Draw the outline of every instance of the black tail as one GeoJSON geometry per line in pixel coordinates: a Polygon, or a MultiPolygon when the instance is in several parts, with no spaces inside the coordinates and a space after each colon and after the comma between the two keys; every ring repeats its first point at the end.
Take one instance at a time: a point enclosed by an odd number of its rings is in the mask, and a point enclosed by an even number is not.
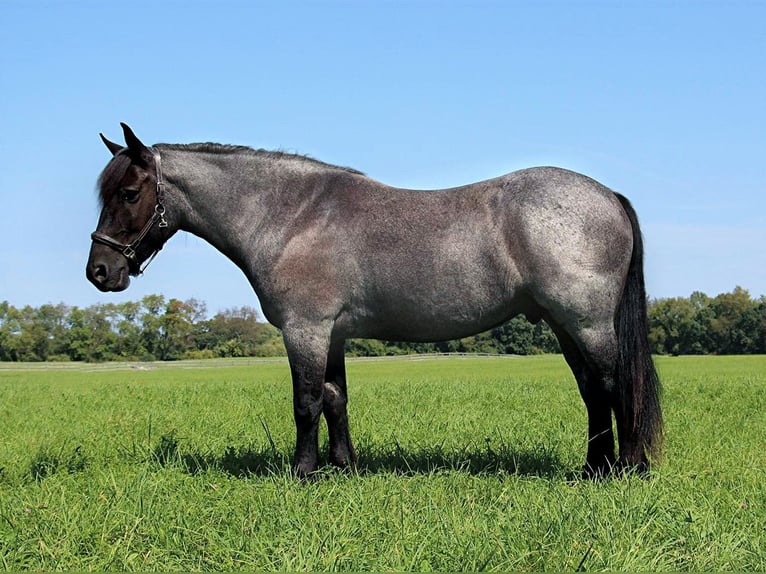
{"type": "Polygon", "coordinates": [[[622,195],[616,194],[630,220],[633,231],[633,250],[625,287],[615,321],[619,347],[617,378],[622,411],[626,418],[626,426],[634,440],[629,441],[639,450],[638,455],[645,460],[647,455],[659,460],[663,436],[663,423],[660,402],[661,385],[651,355],[648,338],[647,304],[643,268],[643,241],[636,213],[629,201],[622,195]]]}

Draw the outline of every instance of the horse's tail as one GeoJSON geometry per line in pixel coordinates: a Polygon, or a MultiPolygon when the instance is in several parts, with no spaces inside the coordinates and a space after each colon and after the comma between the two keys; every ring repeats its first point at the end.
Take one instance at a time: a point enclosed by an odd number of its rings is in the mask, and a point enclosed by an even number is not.
{"type": "Polygon", "coordinates": [[[656,459],[660,456],[663,434],[663,423],[660,402],[661,385],[652,358],[648,338],[647,302],[643,269],[643,240],[636,213],[628,199],[620,194],[616,194],[630,221],[633,233],[633,249],[625,286],[615,320],[619,349],[617,372],[617,383],[620,406],[626,419],[625,424],[633,438],[629,441],[632,447],[638,449],[637,455],[643,459],[648,455],[656,459]]]}

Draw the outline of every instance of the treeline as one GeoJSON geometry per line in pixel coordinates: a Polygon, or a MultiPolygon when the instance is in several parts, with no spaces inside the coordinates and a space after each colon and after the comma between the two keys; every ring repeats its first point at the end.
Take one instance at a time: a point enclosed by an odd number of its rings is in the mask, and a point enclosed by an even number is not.
{"type": "Polygon", "coordinates": [[[649,310],[649,338],[654,353],[674,355],[727,354],[766,354],[766,295],[754,300],[747,290],[737,287],[730,293],[724,293],[712,298],[701,292],[695,292],[688,298],[669,298],[652,301],[649,310]]]}
{"type": "MultiPolygon", "coordinates": [[[[150,294],[140,301],[115,304],[98,304],[83,308],[49,304],[35,308],[28,306],[18,309],[6,302],[0,303],[0,361],[82,361],[97,362],[115,360],[145,361],[233,357],[283,356],[285,352],[279,330],[260,320],[255,308],[243,307],[226,310],[209,317],[205,304],[194,299],[183,301],[150,294]]],[[[754,300],[746,290],[736,287],[733,292],[711,297],[697,291],[689,297],[652,300],[649,305],[649,338],[655,354],[766,354],[766,296],[754,300]]],[[[534,326],[520,316],[500,327],[466,339],[435,343],[399,343],[368,340],[347,341],[347,353],[352,356],[366,356],[444,352],[507,354],[559,353],[558,343],[550,328],[543,321],[534,326]]]]}
{"type": "Polygon", "coordinates": [[[49,304],[36,308],[29,306],[17,309],[5,302],[0,303],[0,361],[78,361],[99,362],[117,360],[153,361],[198,358],[263,356],[285,355],[279,331],[267,323],[259,322],[256,310],[250,307],[227,310],[209,318],[205,304],[194,299],[186,301],[166,300],[162,295],[148,295],[140,301],[115,304],[98,304],[83,308],[49,304]]]}

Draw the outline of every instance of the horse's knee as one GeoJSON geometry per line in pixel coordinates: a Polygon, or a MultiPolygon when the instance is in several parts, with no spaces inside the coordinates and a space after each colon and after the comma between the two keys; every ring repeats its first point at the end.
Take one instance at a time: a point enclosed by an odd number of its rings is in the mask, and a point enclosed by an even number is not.
{"type": "Polygon", "coordinates": [[[342,416],[346,413],[347,398],[338,385],[333,382],[328,381],[323,384],[323,406],[325,417],[329,417],[335,419],[342,416]]]}
{"type": "Polygon", "coordinates": [[[343,468],[354,468],[356,461],[356,454],[351,439],[348,426],[347,407],[347,396],[340,386],[333,382],[324,382],[323,389],[324,413],[328,425],[330,444],[330,462],[335,466],[343,468]]]}

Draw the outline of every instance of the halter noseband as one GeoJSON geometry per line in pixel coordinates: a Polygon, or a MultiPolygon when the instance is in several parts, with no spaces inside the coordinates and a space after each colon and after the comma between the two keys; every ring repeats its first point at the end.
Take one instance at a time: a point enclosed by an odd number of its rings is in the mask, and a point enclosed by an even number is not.
{"type": "Polygon", "coordinates": [[[128,260],[129,266],[138,271],[130,271],[131,275],[136,276],[142,274],[161,249],[162,245],[155,249],[142,267],[137,260],[137,251],[141,243],[156,223],[159,228],[167,228],[168,224],[165,218],[164,193],[164,182],[162,178],[161,161],[159,151],[152,147],[151,151],[154,159],[156,171],[156,202],[153,214],[133,241],[128,244],[124,244],[99,231],[94,231],[91,235],[92,241],[109,247],[121,253],[128,260]]]}

